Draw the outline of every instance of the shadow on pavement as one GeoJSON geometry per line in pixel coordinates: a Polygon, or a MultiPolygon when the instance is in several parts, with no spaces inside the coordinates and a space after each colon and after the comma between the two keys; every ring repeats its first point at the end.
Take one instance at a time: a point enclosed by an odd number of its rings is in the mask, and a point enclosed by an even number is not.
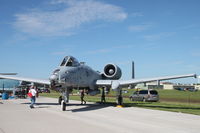
{"type": "MultiPolygon", "coordinates": [[[[102,104],[100,103],[94,103],[82,104],[72,103],[68,103],[66,106],[66,111],[78,112],[89,111],[96,110],[112,106],[114,106],[117,104],[109,103],[102,104]],[[71,109],[69,109],[67,108],[71,106],[76,106],[81,108],[71,109]]],[[[57,103],[36,103],[35,105],[37,106],[34,108],[49,108],[50,106],[51,105],[56,106],[54,105],[59,106],[61,106],[57,103]],[[45,106],[46,105],[48,106],[45,106]]],[[[27,103],[22,103],[20,104],[25,104],[30,105],[30,102],[25,102],[27,103]]]]}
{"type": "MultiPolygon", "coordinates": [[[[116,103],[112,102],[107,102],[104,104],[99,103],[101,102],[98,102],[94,103],[89,103],[81,105],[82,104],[76,103],[68,103],[66,107],[66,111],[78,112],[91,111],[100,109],[110,107],[115,107],[116,105],[116,103]],[[78,108],[73,109],[67,108],[71,106],[77,106],[78,108]],[[79,106],[81,107],[78,107],[79,106]]],[[[185,106],[181,107],[183,106],[173,105],[174,106],[166,105],[152,105],[152,103],[150,102],[140,102],[138,103],[124,103],[123,107],[125,108],[134,107],[150,108],[153,109],[168,109],[173,110],[177,109],[192,110],[200,110],[200,107],[189,107],[185,106]]],[[[49,108],[51,105],[56,106],[61,106],[57,103],[37,103],[36,104],[36,105],[40,106],[36,108],[49,108]],[[45,106],[46,105],[48,106],[45,106]]],[[[23,104],[27,104],[27,105],[31,103],[29,102],[25,102],[27,103],[20,103],[23,104]]],[[[1,101],[0,104],[3,104],[1,101]]]]}
{"type": "Polygon", "coordinates": [[[75,109],[65,110],[68,111],[77,112],[90,111],[96,110],[109,107],[112,105],[108,104],[101,104],[96,103],[92,104],[87,104],[83,105],[77,104],[70,104],[67,106],[85,106],[77,109],[75,109]]]}
{"type": "MultiPolygon", "coordinates": [[[[36,105],[60,105],[57,103],[36,103],[36,105]]],[[[23,104],[30,104],[30,102],[25,102],[27,103],[20,103],[23,104]]]]}
{"type": "MultiPolygon", "coordinates": [[[[36,104],[35,108],[49,108],[51,104],[52,105],[60,105],[57,103],[36,103],[35,106],[36,104]],[[46,105],[46,106],[45,107],[45,105],[46,105]]],[[[30,105],[30,102],[26,102],[28,103],[20,103],[23,104],[30,105]]]]}

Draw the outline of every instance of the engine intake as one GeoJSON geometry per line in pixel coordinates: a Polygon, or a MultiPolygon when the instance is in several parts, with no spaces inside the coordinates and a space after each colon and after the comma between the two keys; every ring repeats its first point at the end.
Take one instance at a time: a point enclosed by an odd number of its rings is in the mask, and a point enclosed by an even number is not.
{"type": "Polygon", "coordinates": [[[107,64],[104,68],[104,73],[103,74],[104,78],[111,79],[120,79],[122,74],[121,71],[121,70],[117,65],[113,64],[107,64]]]}

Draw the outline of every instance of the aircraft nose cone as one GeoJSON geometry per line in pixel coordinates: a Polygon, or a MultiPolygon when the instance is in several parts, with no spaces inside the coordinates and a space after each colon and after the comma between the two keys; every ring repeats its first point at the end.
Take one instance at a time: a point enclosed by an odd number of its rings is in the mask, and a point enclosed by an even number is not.
{"type": "Polygon", "coordinates": [[[55,81],[57,78],[57,76],[55,75],[51,75],[49,79],[52,81],[55,81]]]}

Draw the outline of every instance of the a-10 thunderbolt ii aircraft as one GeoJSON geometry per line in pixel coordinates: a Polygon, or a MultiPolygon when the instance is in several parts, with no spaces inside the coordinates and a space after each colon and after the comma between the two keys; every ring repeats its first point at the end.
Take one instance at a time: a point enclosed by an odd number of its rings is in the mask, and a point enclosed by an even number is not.
{"type": "Polygon", "coordinates": [[[178,75],[162,77],[153,78],[141,79],[119,80],[121,77],[122,73],[120,68],[116,65],[111,63],[106,65],[105,65],[103,74],[94,70],[88,66],[83,63],[78,62],[78,60],[72,56],[66,56],[63,60],[58,68],[54,70],[52,74],[49,79],[50,80],[42,80],[38,79],[26,78],[10,76],[0,75],[0,79],[10,79],[22,81],[31,83],[36,84],[50,85],[51,89],[55,89],[60,91],[63,95],[59,97],[59,102],[63,111],[66,109],[66,103],[68,103],[69,99],[69,94],[72,90],[73,89],[86,89],[89,95],[95,95],[100,93],[99,87],[105,87],[108,89],[116,90],[117,104],[121,105],[123,100],[122,99],[122,88],[130,86],[130,85],[133,86],[139,83],[144,83],[156,81],[159,83],[162,80],[166,80],[191,77],[196,77],[196,74],[178,75]]]}

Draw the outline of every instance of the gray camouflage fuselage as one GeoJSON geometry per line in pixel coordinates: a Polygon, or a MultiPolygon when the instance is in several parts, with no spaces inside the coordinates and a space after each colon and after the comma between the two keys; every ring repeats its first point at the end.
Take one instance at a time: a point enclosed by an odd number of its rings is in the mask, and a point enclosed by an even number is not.
{"type": "Polygon", "coordinates": [[[71,67],[60,67],[60,82],[65,84],[62,84],[66,87],[89,87],[91,89],[96,89],[95,86],[95,84],[96,80],[101,79],[101,77],[100,73],[95,71],[89,67],[85,65],[79,65],[81,66],[71,67]]]}
{"type": "Polygon", "coordinates": [[[98,88],[95,84],[95,83],[98,79],[102,79],[102,77],[100,73],[96,71],[95,71],[88,66],[84,64],[79,63],[74,57],[70,56],[66,56],[59,67],[56,69],[50,77],[50,79],[52,86],[56,86],[60,88],[86,88],[92,90],[97,90],[98,88]]]}

